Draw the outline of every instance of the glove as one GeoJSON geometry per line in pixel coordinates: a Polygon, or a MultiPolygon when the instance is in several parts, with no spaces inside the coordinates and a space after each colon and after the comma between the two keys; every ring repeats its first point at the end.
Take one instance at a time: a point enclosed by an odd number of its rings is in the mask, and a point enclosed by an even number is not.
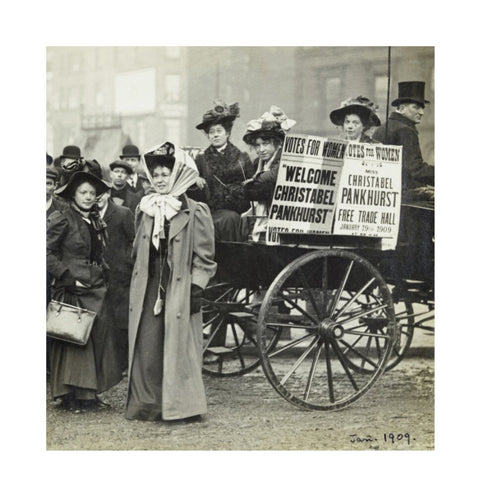
{"type": "Polygon", "coordinates": [[[65,288],[65,290],[70,291],[74,291],[75,289],[75,279],[69,270],[67,270],[62,274],[61,278],[57,281],[56,286],[59,287],[65,288]]]}
{"type": "Polygon", "coordinates": [[[201,308],[201,301],[203,293],[203,289],[200,287],[194,284],[191,285],[190,302],[190,315],[194,314],[199,312],[201,308]]]}

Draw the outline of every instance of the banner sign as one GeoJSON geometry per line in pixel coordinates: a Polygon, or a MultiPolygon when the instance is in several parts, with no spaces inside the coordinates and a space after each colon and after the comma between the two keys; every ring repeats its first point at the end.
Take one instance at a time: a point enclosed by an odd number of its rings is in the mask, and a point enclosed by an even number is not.
{"type": "Polygon", "coordinates": [[[380,144],[358,143],[348,143],[345,154],[337,201],[333,234],[389,238],[396,244],[400,219],[401,193],[402,148],[398,146],[391,146],[380,144]]]}
{"type": "Polygon", "coordinates": [[[334,209],[346,147],[346,142],[309,135],[293,134],[285,138],[273,199],[270,209],[267,231],[267,244],[278,244],[278,234],[282,233],[289,234],[295,233],[312,234],[331,234],[334,215],[334,209]]]}
{"type": "Polygon", "coordinates": [[[266,241],[270,245],[279,244],[279,234],[332,234],[377,237],[390,239],[386,246],[394,246],[396,242],[400,217],[401,183],[401,147],[380,144],[358,143],[309,135],[293,134],[285,138],[273,199],[269,213],[266,241]]]}

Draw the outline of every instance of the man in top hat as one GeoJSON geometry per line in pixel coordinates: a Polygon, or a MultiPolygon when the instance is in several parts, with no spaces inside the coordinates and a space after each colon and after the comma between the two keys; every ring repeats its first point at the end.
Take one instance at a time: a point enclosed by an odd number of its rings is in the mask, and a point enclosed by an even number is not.
{"type": "Polygon", "coordinates": [[[385,144],[402,146],[402,203],[407,205],[402,208],[399,241],[400,245],[406,247],[403,266],[412,271],[412,277],[423,276],[424,279],[433,281],[434,269],[433,263],[434,257],[434,214],[433,210],[434,196],[434,166],[424,162],[421,151],[416,126],[421,122],[426,104],[430,103],[424,96],[425,83],[417,81],[399,82],[398,97],[391,103],[395,110],[390,116],[386,124],[378,128],[372,137],[385,144]]]}
{"type": "Polygon", "coordinates": [[[135,193],[127,183],[128,178],[133,172],[133,170],[129,163],[123,160],[116,160],[110,164],[112,184],[111,197],[114,203],[129,208],[134,214],[137,206],[143,194],[143,187],[141,192],[135,193]]]}
{"type": "Polygon", "coordinates": [[[392,145],[399,145],[403,147],[402,156],[402,184],[404,192],[403,196],[404,200],[408,199],[433,200],[434,192],[434,166],[424,162],[422,155],[416,126],[421,122],[426,104],[430,103],[424,96],[425,83],[417,81],[400,82],[398,86],[398,98],[393,101],[392,106],[396,108],[389,117],[387,123],[379,127],[373,134],[373,138],[385,144],[392,145]]]}
{"type": "Polygon", "coordinates": [[[120,157],[121,160],[126,162],[131,166],[132,172],[126,181],[135,193],[143,192],[141,181],[139,179],[138,172],[140,172],[140,155],[138,147],[134,145],[130,144],[123,147],[120,157]]]}
{"type": "Polygon", "coordinates": [[[73,145],[68,145],[64,147],[62,154],[59,158],[61,170],[61,176],[59,182],[60,186],[67,184],[70,177],[73,173],[79,171],[88,172],[94,175],[100,179],[102,179],[101,165],[94,159],[92,160],[85,160],[81,153],[81,149],[77,146],[73,145]]]}

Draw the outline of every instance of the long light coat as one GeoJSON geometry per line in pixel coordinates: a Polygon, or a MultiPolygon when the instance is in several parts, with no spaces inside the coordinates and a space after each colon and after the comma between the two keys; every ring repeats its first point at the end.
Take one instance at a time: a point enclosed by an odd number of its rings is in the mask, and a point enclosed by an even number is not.
{"type": "MultiPolygon", "coordinates": [[[[204,289],[216,271],[216,262],[214,262],[214,227],[209,208],[204,204],[185,198],[184,208],[170,222],[167,262],[170,269],[170,275],[166,290],[165,309],[164,365],[162,391],[162,419],[167,420],[179,419],[206,413],[207,408],[205,392],[202,377],[202,312],[190,315],[190,288],[193,283],[204,289]]],[[[131,372],[136,340],[142,311],[154,311],[150,308],[143,308],[145,293],[147,287],[149,254],[153,224],[153,217],[140,213],[137,222],[138,226],[133,246],[133,256],[135,261],[130,290],[129,321],[129,378],[131,372]]]]}

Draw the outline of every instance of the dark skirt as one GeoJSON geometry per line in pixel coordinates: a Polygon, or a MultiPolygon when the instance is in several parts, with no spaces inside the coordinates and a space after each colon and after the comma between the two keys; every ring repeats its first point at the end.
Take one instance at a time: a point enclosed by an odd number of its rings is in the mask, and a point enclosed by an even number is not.
{"type": "Polygon", "coordinates": [[[248,231],[245,230],[245,226],[240,215],[236,211],[223,209],[221,210],[212,211],[212,215],[215,231],[215,239],[218,241],[232,241],[236,242],[245,241],[248,237],[248,231]]]}
{"type": "Polygon", "coordinates": [[[127,395],[126,418],[131,419],[155,421],[162,419],[162,395],[164,340],[165,327],[164,318],[164,310],[158,315],[154,315],[153,310],[156,301],[160,274],[160,257],[151,258],[150,276],[147,284],[142,315],[139,323],[129,381],[130,385],[127,395]]]}
{"type": "MultiPolygon", "coordinates": [[[[74,345],[58,340],[53,340],[50,352],[50,376],[51,394],[54,399],[59,397],[68,395],[75,399],[86,400],[95,399],[96,394],[107,390],[122,380],[122,373],[115,338],[115,331],[109,306],[105,299],[105,286],[92,290],[77,289],[81,307],[97,312],[90,338],[85,346],[74,345]]],[[[52,299],[63,299],[59,290],[53,290],[52,299]]],[[[67,296],[64,301],[76,305],[75,299],[67,296]]]]}

